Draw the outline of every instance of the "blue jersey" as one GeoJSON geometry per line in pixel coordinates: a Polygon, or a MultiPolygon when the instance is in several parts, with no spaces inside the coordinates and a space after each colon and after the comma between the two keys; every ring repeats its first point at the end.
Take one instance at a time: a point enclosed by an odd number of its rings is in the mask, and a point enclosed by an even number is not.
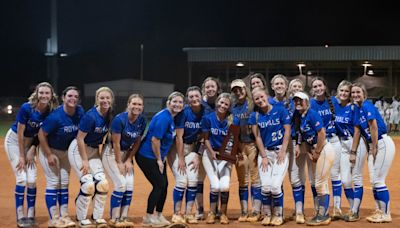
{"type": "Polygon", "coordinates": [[[381,139],[383,134],[386,134],[387,132],[386,126],[382,118],[377,109],[370,101],[366,100],[366,102],[365,100],[359,109],[355,104],[356,110],[356,126],[360,126],[361,134],[364,136],[368,143],[372,142],[371,138],[370,129],[368,123],[368,121],[373,120],[375,119],[377,123],[378,129],[378,139],[381,139]]]}
{"type": "Polygon", "coordinates": [[[200,132],[201,134],[201,120],[204,114],[205,109],[202,105],[201,110],[199,113],[192,112],[194,111],[188,106],[186,106],[182,112],[181,112],[174,118],[175,120],[176,129],[184,129],[183,140],[184,144],[191,144],[197,142],[199,138],[200,132]]]}
{"type": "Polygon", "coordinates": [[[167,108],[166,108],[155,114],[151,121],[146,135],[143,141],[139,150],[140,155],[144,156],[144,157],[152,159],[156,159],[152,147],[152,142],[151,144],[152,137],[159,139],[161,144],[160,148],[161,158],[163,161],[173,143],[175,135],[175,127],[174,120],[171,114],[167,108]]]}
{"type": "MultiPolygon", "coordinates": [[[[313,97],[310,101],[310,105],[312,110],[316,111],[322,119],[323,121],[323,126],[325,127],[326,131],[327,138],[333,137],[331,136],[336,133],[336,131],[333,119],[333,115],[332,113],[327,99],[323,100],[324,101],[319,101],[314,98],[313,97]]],[[[332,100],[337,98],[331,97],[332,100]]]]}
{"type": "Polygon", "coordinates": [[[49,114],[48,110],[47,112],[41,113],[32,107],[30,103],[26,102],[21,107],[17,115],[16,120],[13,124],[11,128],[15,133],[17,133],[17,129],[18,123],[23,124],[25,125],[24,136],[27,137],[32,137],[36,136],[39,130],[42,123],[49,114]]]}
{"type": "Polygon", "coordinates": [[[84,110],[81,106],[77,106],[75,112],[73,116],[69,116],[64,110],[62,104],[52,112],[50,114],[42,124],[41,129],[49,135],[47,137],[49,146],[54,149],[63,150],[67,150],[72,140],[76,137],[78,130],[79,123],[81,118],[84,114],[84,110]]]}
{"type": "Polygon", "coordinates": [[[139,115],[136,120],[132,123],[129,120],[128,116],[128,112],[125,112],[118,114],[113,120],[111,124],[111,130],[112,134],[119,134],[121,135],[120,142],[120,146],[121,150],[127,150],[132,144],[136,142],[137,139],[141,137],[144,133],[146,126],[146,121],[143,115],[139,115]]]}
{"type": "Polygon", "coordinates": [[[318,131],[322,129],[323,127],[323,123],[321,118],[315,110],[309,109],[306,114],[305,116],[301,115],[300,129],[302,137],[302,140],[309,143],[313,145],[317,143],[318,131]]]}
{"type": "Polygon", "coordinates": [[[251,111],[248,110],[248,104],[247,100],[242,104],[236,103],[231,110],[232,114],[239,120],[240,132],[239,141],[245,143],[254,142],[254,136],[252,135],[250,126],[248,124],[248,120],[250,116],[251,111]]]}
{"type": "Polygon", "coordinates": [[[285,132],[284,125],[290,125],[290,117],[286,109],[281,105],[275,105],[269,112],[265,113],[261,111],[257,112],[252,112],[249,119],[249,125],[255,125],[257,124],[260,130],[260,135],[263,142],[265,148],[270,149],[282,145],[285,132]]]}
{"type": "Polygon", "coordinates": [[[80,131],[87,133],[86,137],[84,139],[85,144],[90,145],[88,146],[96,147],[100,144],[102,143],[104,137],[107,133],[109,128],[108,123],[107,123],[105,118],[97,111],[96,107],[93,107],[87,111],[80,121],[79,128],[80,131]]]}
{"type": "MultiPolygon", "coordinates": [[[[206,133],[210,133],[208,138],[210,142],[211,146],[215,151],[219,151],[225,136],[227,135],[229,127],[228,121],[228,117],[221,121],[219,120],[218,120],[216,112],[215,111],[203,117],[201,124],[202,126],[202,131],[206,133]]],[[[239,120],[235,117],[234,116],[232,125],[237,125],[239,124],[239,120]]]]}
{"type": "Polygon", "coordinates": [[[338,136],[340,137],[347,138],[354,135],[355,115],[355,111],[354,107],[355,105],[350,103],[345,106],[340,105],[337,99],[338,98],[333,98],[332,101],[335,108],[335,128],[338,136]]]}
{"type": "Polygon", "coordinates": [[[203,100],[201,100],[201,103],[205,109],[204,114],[206,115],[214,111],[215,111],[215,104],[211,104],[203,100]]]}

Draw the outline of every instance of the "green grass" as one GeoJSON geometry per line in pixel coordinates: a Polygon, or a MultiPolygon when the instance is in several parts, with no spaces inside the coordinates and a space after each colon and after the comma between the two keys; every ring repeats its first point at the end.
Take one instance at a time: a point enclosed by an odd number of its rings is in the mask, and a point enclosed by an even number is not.
{"type": "Polygon", "coordinates": [[[0,120],[0,137],[5,137],[5,136],[7,132],[10,128],[13,122],[14,121],[8,120],[0,120]]]}

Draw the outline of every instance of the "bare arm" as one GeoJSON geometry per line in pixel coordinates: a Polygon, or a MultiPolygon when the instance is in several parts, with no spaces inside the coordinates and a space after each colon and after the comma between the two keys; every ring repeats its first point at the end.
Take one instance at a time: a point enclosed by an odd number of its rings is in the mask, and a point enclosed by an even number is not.
{"type": "Polygon", "coordinates": [[[204,133],[204,141],[206,148],[210,153],[212,157],[212,159],[214,159],[215,161],[216,157],[216,153],[213,149],[210,142],[209,137],[209,133],[207,132],[208,133],[204,133]]]}
{"type": "Polygon", "coordinates": [[[321,128],[317,133],[318,136],[317,141],[316,149],[315,150],[317,154],[320,154],[325,144],[326,136],[325,128],[321,128]]]}
{"type": "Polygon", "coordinates": [[[375,158],[377,150],[378,140],[378,129],[377,122],[374,118],[373,120],[369,120],[368,123],[371,136],[371,149],[370,147],[371,152],[374,157],[375,158]]]}
{"type": "Polygon", "coordinates": [[[184,129],[182,128],[178,128],[180,129],[176,129],[176,144],[178,159],[178,171],[182,173],[183,175],[186,171],[186,166],[184,156],[184,150],[183,139],[184,129]]]}
{"type": "Polygon", "coordinates": [[[49,165],[51,166],[55,166],[57,162],[56,157],[51,151],[48,142],[47,137],[48,133],[45,132],[41,129],[40,128],[38,135],[38,136],[40,143],[40,147],[42,151],[46,157],[49,165]]]}

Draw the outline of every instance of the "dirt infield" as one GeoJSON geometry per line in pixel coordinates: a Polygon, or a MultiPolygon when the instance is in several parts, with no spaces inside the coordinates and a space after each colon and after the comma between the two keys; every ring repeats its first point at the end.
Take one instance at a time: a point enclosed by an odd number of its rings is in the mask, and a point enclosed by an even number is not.
{"type": "MultiPolygon", "coordinates": [[[[330,223],[330,227],[382,227],[400,227],[400,184],[400,160],[399,149],[398,149],[389,175],[386,180],[390,193],[391,199],[391,209],[393,221],[391,224],[374,224],[368,223],[365,219],[374,209],[374,203],[366,165],[364,168],[364,196],[361,208],[361,221],[354,223],[348,223],[341,221],[330,223]]],[[[16,227],[15,218],[15,205],[14,198],[15,178],[5,153],[3,143],[4,139],[0,139],[0,167],[2,167],[0,174],[0,227],[16,227]]],[[[152,188],[144,177],[140,169],[135,164],[135,178],[133,198],[129,215],[133,220],[137,226],[141,226],[142,217],[145,213],[148,194],[152,188]]],[[[230,198],[228,208],[228,216],[231,220],[230,227],[249,227],[262,226],[259,224],[239,223],[235,221],[239,215],[240,209],[238,194],[238,183],[235,170],[233,171],[231,185],[230,198]]],[[[40,227],[47,227],[48,215],[44,200],[45,182],[45,178],[42,170],[39,164],[36,212],[36,216],[40,227]]],[[[70,184],[70,199],[69,210],[71,215],[75,216],[74,204],[74,200],[79,191],[79,182],[72,172],[70,184]]],[[[284,184],[285,197],[284,212],[286,216],[292,213],[292,208],[294,208],[292,193],[287,177],[284,184]]],[[[168,169],[169,186],[169,190],[165,206],[164,213],[169,219],[172,214],[172,191],[174,184],[174,180],[170,171],[168,169]]],[[[305,205],[306,211],[306,215],[312,216],[312,198],[309,183],[306,183],[306,200],[305,205]]],[[[282,227],[292,227],[305,226],[296,224],[292,221],[287,221],[282,227]]],[[[342,203],[344,212],[348,211],[348,205],[343,193],[342,203]]],[[[208,194],[209,190],[207,186],[205,189],[205,208],[208,209],[208,194]]],[[[396,148],[400,148],[400,136],[394,139],[396,144],[396,148]]],[[[198,225],[192,225],[192,227],[203,227],[210,226],[202,222],[198,225]]],[[[106,207],[105,218],[108,218],[109,209],[109,201],[106,207]]],[[[220,227],[224,225],[215,224],[214,227],[220,227]]],[[[207,179],[205,185],[208,186],[207,179]]]]}

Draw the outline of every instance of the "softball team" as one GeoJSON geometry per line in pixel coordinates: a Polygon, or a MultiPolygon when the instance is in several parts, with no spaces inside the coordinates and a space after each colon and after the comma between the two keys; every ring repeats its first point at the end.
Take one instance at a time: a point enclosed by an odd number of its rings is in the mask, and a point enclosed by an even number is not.
{"type": "Polygon", "coordinates": [[[303,81],[296,79],[289,83],[285,76],[280,74],[274,76],[270,82],[275,97],[268,96],[266,80],[258,73],[247,76],[249,85],[239,78],[230,83],[231,94],[221,92],[219,80],[210,76],[204,80],[202,87],[192,86],[187,89],[185,107],[183,94],[177,91],[170,94],[166,103],[166,108],[154,115],[145,134],[147,122],[143,115],[144,99],[140,94],[133,94],[128,98],[126,111],[113,116],[114,93],[109,87],[101,87],[95,93],[95,105],[85,113],[79,103],[80,95],[77,87],[67,87],[62,94],[62,105],[57,107],[57,97],[49,83],[45,82],[38,84],[28,101],[22,105],[15,122],[7,133],[5,140],[5,150],[16,178],[15,197],[17,227],[31,227],[37,225],[35,218],[36,183],[37,169],[35,161],[36,149],[46,177],[45,200],[49,215],[48,227],[134,227],[133,222],[129,218],[129,209],[132,200],[134,181],[134,158],[153,188],[148,197],[146,214],[141,225],[151,227],[162,227],[172,224],[162,214],[167,195],[168,180],[165,166],[168,162],[175,180],[172,197],[174,212],[171,219],[172,223],[197,224],[204,216],[203,195],[204,179],[206,173],[210,184],[210,206],[206,224],[214,224],[218,219],[221,224],[229,224],[228,205],[231,180],[232,164],[218,156],[231,124],[240,126],[236,169],[239,185],[240,222],[257,222],[262,220],[261,224],[278,226],[284,223],[283,204],[284,200],[283,181],[288,171],[292,187],[295,209],[293,215],[296,223],[314,226],[330,224],[331,220],[342,219],[348,222],[360,221],[360,208],[364,193],[362,173],[366,157],[376,207],[374,212],[366,218],[368,222],[379,223],[391,222],[389,190],[386,185],[385,180],[395,155],[395,147],[392,139],[386,135],[387,129],[379,110],[367,98],[367,91],[362,84],[343,81],[338,85],[336,97],[328,95],[327,84],[323,78],[317,77],[311,81],[313,98],[305,94],[303,81]],[[76,225],[68,213],[69,189],[69,174],[72,167],[80,182],[80,191],[75,201],[76,225]],[[315,214],[307,222],[304,211],[306,164],[314,201],[315,214]],[[108,222],[103,217],[107,194],[110,186],[105,174],[109,175],[113,188],[110,201],[110,218],[108,222]],[[350,208],[349,213],[343,214],[341,210],[341,200],[342,185],[350,208]],[[329,216],[329,177],[332,181],[333,199],[333,215],[329,216]],[[91,200],[93,204],[92,216],[87,216],[91,200]],[[251,211],[249,207],[249,184],[250,184],[251,211]],[[28,206],[24,210],[25,195],[28,206]],[[196,213],[191,212],[196,204],[196,213]]]}

